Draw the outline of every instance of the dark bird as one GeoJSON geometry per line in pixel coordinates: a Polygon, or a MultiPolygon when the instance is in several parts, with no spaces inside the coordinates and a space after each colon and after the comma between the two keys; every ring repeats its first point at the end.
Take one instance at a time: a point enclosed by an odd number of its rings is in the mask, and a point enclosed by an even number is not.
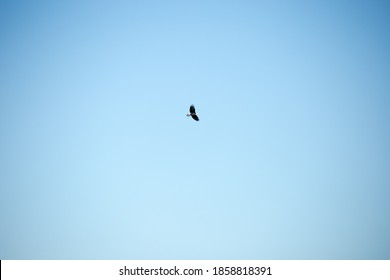
{"type": "Polygon", "coordinates": [[[194,105],[191,105],[189,110],[190,114],[187,114],[187,117],[191,116],[194,120],[199,121],[199,119],[196,113],[194,105]]]}

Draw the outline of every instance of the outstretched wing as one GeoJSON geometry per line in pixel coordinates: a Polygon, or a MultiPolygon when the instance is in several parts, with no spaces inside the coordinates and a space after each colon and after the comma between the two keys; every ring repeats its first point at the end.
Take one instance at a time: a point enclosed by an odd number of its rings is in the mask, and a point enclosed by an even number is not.
{"type": "Polygon", "coordinates": [[[191,116],[193,117],[192,118],[197,121],[199,121],[199,119],[197,115],[195,114],[191,116]]]}
{"type": "Polygon", "coordinates": [[[191,105],[189,110],[191,114],[195,114],[196,112],[195,113],[195,109],[194,105],[191,105]]]}

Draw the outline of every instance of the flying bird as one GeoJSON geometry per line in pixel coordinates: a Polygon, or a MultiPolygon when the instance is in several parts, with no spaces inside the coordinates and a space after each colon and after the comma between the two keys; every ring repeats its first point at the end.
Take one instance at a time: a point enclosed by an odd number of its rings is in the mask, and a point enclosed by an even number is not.
{"type": "Polygon", "coordinates": [[[187,114],[187,117],[191,116],[194,120],[199,121],[199,119],[196,113],[194,105],[191,105],[189,109],[190,114],[187,114]]]}

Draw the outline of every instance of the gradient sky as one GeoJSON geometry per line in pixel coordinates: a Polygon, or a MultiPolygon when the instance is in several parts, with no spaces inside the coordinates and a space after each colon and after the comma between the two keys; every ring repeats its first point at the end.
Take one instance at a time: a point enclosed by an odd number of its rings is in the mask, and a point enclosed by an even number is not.
{"type": "Polygon", "coordinates": [[[0,259],[390,259],[390,17],[389,1],[330,0],[322,1],[237,0],[231,1],[0,1],[0,259]],[[196,122],[186,116],[190,104],[195,104],[201,121],[196,122]]]}

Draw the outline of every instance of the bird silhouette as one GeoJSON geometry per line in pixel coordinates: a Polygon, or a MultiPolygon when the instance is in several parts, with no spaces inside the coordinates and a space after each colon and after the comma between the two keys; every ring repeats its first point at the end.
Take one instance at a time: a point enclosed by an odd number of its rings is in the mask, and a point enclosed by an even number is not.
{"type": "Polygon", "coordinates": [[[193,105],[191,105],[189,109],[189,112],[191,113],[187,114],[187,117],[191,116],[194,120],[199,121],[199,117],[197,115],[195,110],[195,106],[193,105]]]}

